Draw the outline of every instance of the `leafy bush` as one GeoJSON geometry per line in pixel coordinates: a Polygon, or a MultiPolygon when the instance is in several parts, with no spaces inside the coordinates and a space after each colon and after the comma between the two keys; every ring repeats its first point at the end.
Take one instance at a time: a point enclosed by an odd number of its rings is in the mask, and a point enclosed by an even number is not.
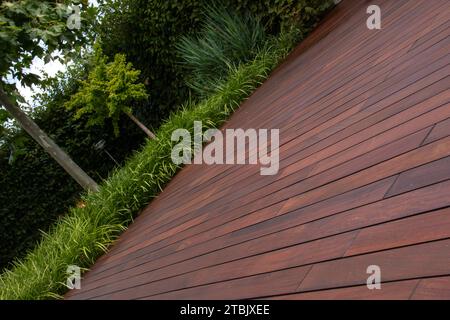
{"type": "Polygon", "coordinates": [[[226,7],[213,5],[205,7],[206,15],[205,22],[197,36],[193,37],[186,36],[181,38],[177,48],[180,53],[183,64],[189,73],[187,84],[201,96],[206,96],[214,90],[214,83],[221,80],[220,75],[226,76],[230,67],[235,67],[252,59],[265,43],[267,36],[263,26],[257,18],[252,15],[247,15],[243,16],[231,13],[226,7]]]}
{"type": "Polygon", "coordinates": [[[172,114],[159,130],[155,140],[148,140],[147,145],[100,187],[100,192],[87,194],[84,198],[85,208],[72,208],[51,230],[34,250],[11,270],[5,272],[0,278],[0,299],[36,299],[55,298],[66,291],[65,282],[67,266],[74,264],[85,268],[91,266],[97,258],[120,233],[138,211],[151,201],[176,172],[180,168],[171,161],[171,151],[174,144],[171,140],[172,131],[182,128],[192,131],[194,121],[201,119],[207,128],[218,127],[227,119],[228,115],[264,81],[270,72],[289,51],[294,43],[288,43],[283,36],[280,41],[273,41],[273,45],[269,46],[257,55],[253,61],[232,69],[229,78],[218,86],[215,94],[198,104],[189,103],[176,113],[172,114]]]}
{"type": "Polygon", "coordinates": [[[130,115],[132,112],[133,104],[147,100],[147,95],[143,83],[137,83],[140,71],[133,69],[132,64],[126,62],[125,54],[116,54],[113,62],[107,63],[107,58],[103,55],[100,47],[96,46],[93,61],[94,67],[90,72],[87,80],[81,81],[81,88],[71,98],[65,105],[69,110],[75,110],[75,118],[78,119],[84,115],[90,116],[87,125],[104,125],[106,119],[111,119],[115,135],[119,136],[119,122],[121,115],[125,114],[130,115]]]}

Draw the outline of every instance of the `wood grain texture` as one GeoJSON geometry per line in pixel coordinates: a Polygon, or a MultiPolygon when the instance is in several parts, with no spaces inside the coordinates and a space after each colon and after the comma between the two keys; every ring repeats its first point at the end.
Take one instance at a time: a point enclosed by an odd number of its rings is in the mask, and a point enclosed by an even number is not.
{"type": "MultiPolygon", "coordinates": [[[[368,2],[363,0],[343,0],[312,33],[292,53],[233,115],[221,129],[280,128],[280,170],[276,176],[260,176],[258,166],[226,165],[188,165],[169,183],[111,248],[83,277],[81,290],[67,292],[66,299],[450,299],[450,2],[446,0],[376,0],[382,11],[382,30],[369,30],[365,25],[368,2]],[[366,285],[368,265],[378,265],[381,269],[382,290],[369,290],[366,285]]],[[[244,154],[248,157],[258,150],[247,149],[244,154]]]]}

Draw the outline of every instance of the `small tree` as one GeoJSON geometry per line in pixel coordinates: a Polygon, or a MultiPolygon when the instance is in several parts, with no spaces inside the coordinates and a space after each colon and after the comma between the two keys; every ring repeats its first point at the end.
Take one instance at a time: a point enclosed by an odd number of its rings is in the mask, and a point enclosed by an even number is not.
{"type": "Polygon", "coordinates": [[[82,82],[80,90],[66,104],[67,109],[76,109],[75,117],[79,118],[86,113],[90,115],[89,125],[102,125],[106,119],[111,119],[116,136],[119,134],[119,128],[118,121],[123,113],[130,117],[147,135],[149,138],[154,139],[155,135],[142,123],[132,114],[132,104],[146,100],[148,97],[143,83],[137,83],[141,71],[133,69],[132,63],[127,63],[125,55],[121,54],[116,54],[113,61],[108,63],[99,46],[96,44],[93,60],[93,68],[88,77],[88,79],[82,82]]]}

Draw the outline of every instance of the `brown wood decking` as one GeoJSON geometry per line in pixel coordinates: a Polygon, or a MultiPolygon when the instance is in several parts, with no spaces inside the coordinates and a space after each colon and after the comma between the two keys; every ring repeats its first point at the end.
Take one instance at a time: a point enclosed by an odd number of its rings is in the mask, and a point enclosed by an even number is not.
{"type": "Polygon", "coordinates": [[[274,176],[260,176],[259,166],[241,165],[190,165],[184,168],[134,222],[108,254],[103,256],[84,277],[81,290],[73,290],[65,296],[71,299],[233,299],[256,298],[308,299],[377,298],[400,299],[450,298],[450,0],[344,0],[315,31],[293,53],[232,117],[223,128],[280,128],[280,172],[274,176]],[[378,4],[382,11],[382,30],[368,30],[366,9],[369,4],[378,4]],[[381,268],[382,290],[369,290],[366,286],[368,265],[377,265],[381,268]]]}

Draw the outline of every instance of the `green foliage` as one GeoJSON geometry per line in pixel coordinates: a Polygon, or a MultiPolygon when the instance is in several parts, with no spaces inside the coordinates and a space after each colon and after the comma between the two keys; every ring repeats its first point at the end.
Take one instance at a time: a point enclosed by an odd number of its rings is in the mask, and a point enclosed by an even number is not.
{"type": "Polygon", "coordinates": [[[8,120],[9,116],[8,112],[6,110],[2,109],[0,109],[0,125],[2,125],[8,120]]]}
{"type": "Polygon", "coordinates": [[[75,117],[77,119],[84,115],[90,116],[87,125],[104,125],[106,119],[111,119],[114,129],[115,136],[119,136],[119,123],[120,117],[123,113],[128,114],[132,113],[132,108],[133,104],[146,100],[147,96],[144,84],[140,83],[136,83],[139,77],[140,71],[133,69],[132,64],[127,62],[124,54],[116,54],[113,62],[107,63],[107,57],[103,55],[100,48],[96,46],[96,51],[93,60],[93,68],[90,72],[87,80],[81,82],[81,86],[77,93],[73,95],[66,105],[68,109],[76,110],[75,117]]]}
{"type": "Polygon", "coordinates": [[[330,8],[333,4],[333,0],[261,0],[257,1],[251,0],[228,0],[231,6],[237,10],[242,12],[249,11],[259,16],[272,33],[289,30],[293,26],[297,27],[302,32],[301,36],[305,36],[310,30],[319,20],[322,14],[330,8]]]}
{"type": "Polygon", "coordinates": [[[19,131],[15,124],[12,120],[8,112],[0,107],[0,148],[9,148],[9,155],[8,160],[10,164],[19,156],[24,154],[24,144],[26,140],[25,134],[19,131]]]}
{"type": "MultiPolygon", "coordinates": [[[[0,182],[2,186],[0,193],[0,269],[6,268],[13,259],[23,257],[28,251],[33,249],[42,237],[41,230],[47,232],[52,224],[72,206],[76,204],[82,191],[78,184],[38,145],[23,130],[11,131],[6,136],[6,143],[0,146],[0,182]]],[[[74,121],[74,112],[66,109],[63,104],[78,90],[78,80],[87,77],[87,72],[83,64],[75,64],[56,78],[47,82],[47,90],[39,99],[40,108],[34,112],[33,117],[37,124],[44,130],[91,176],[100,181],[106,178],[117,164],[103,150],[96,150],[93,146],[101,140],[105,140],[105,148],[120,165],[126,158],[144,142],[144,137],[132,121],[125,117],[119,121],[124,133],[116,139],[110,122],[103,127],[87,127],[88,117],[84,116],[74,121]]]]}
{"type": "Polygon", "coordinates": [[[6,130],[6,123],[9,118],[9,113],[5,110],[1,108],[0,109],[0,142],[2,138],[3,137],[6,130]]]}
{"type": "MultiPolygon", "coordinates": [[[[60,1],[22,0],[20,1],[2,1],[0,5],[0,80],[8,75],[27,85],[36,84],[39,80],[38,76],[27,71],[35,57],[43,58],[45,61],[49,61],[51,56],[56,50],[60,50],[61,54],[60,59],[64,57],[68,59],[77,54],[78,49],[84,44],[90,33],[91,23],[95,20],[96,8],[87,6],[87,1],[83,1],[83,9],[81,13],[81,28],[72,30],[67,27],[67,21],[71,13],[67,5],[72,2],[79,3],[79,1],[60,1]]],[[[11,90],[10,86],[4,89],[11,90]]]]}
{"type": "Polygon", "coordinates": [[[205,22],[197,36],[186,36],[181,38],[177,47],[184,65],[189,73],[187,84],[201,96],[206,96],[214,90],[214,85],[215,81],[220,81],[220,75],[225,78],[230,67],[235,67],[242,63],[248,62],[253,58],[266,42],[267,36],[263,26],[257,18],[250,14],[245,16],[231,13],[226,7],[213,5],[205,7],[206,15],[205,22]]]}
{"type": "Polygon", "coordinates": [[[86,206],[82,208],[72,208],[54,227],[35,249],[23,260],[17,263],[13,269],[4,273],[0,278],[0,299],[36,299],[55,298],[66,291],[65,282],[67,266],[74,264],[84,268],[90,267],[95,260],[120,233],[131,220],[134,215],[155,197],[176,172],[180,168],[171,161],[171,150],[175,143],[171,141],[171,134],[175,129],[184,128],[192,131],[194,121],[201,119],[207,128],[219,127],[240,103],[250,95],[267,77],[270,72],[289,51],[294,43],[275,41],[257,55],[253,61],[232,69],[229,78],[218,86],[215,94],[198,104],[189,103],[172,115],[160,128],[155,140],[148,140],[146,146],[102,185],[99,192],[87,194],[84,198],[86,206]]]}
{"type": "Polygon", "coordinates": [[[5,144],[8,139],[8,133],[9,131],[7,127],[7,122],[9,119],[9,114],[7,111],[0,107],[0,147],[4,144],[5,144]]]}

